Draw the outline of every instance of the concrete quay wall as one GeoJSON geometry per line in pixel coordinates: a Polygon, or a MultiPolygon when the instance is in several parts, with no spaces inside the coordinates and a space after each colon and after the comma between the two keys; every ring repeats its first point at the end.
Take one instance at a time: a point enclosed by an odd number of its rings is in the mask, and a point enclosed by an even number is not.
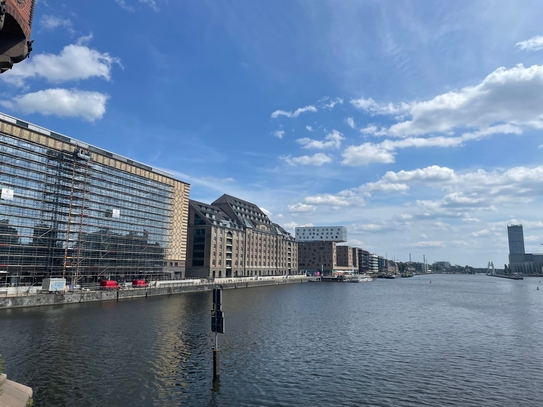
{"type": "Polygon", "coordinates": [[[299,283],[309,281],[304,277],[296,277],[298,278],[267,279],[253,280],[251,281],[231,279],[224,281],[219,284],[211,282],[207,283],[184,285],[181,283],[159,288],[152,287],[146,288],[115,290],[101,290],[76,292],[44,293],[22,296],[4,297],[0,297],[0,309],[4,309],[78,303],[101,301],[116,301],[137,298],[187,293],[203,291],[209,291],[215,288],[231,289],[246,288],[283,284],[299,283]]]}

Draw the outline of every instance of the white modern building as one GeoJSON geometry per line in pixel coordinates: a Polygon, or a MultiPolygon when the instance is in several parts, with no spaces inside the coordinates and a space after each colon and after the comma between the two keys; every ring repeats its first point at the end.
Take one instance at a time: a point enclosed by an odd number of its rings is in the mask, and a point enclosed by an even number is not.
{"type": "Polygon", "coordinates": [[[346,227],[342,226],[310,226],[308,227],[295,227],[295,237],[296,241],[301,242],[327,241],[340,242],[347,242],[347,231],[346,227]]]}
{"type": "Polygon", "coordinates": [[[378,261],[378,255],[374,253],[370,253],[369,256],[369,269],[370,273],[375,274],[376,274],[379,272],[378,261]]]}

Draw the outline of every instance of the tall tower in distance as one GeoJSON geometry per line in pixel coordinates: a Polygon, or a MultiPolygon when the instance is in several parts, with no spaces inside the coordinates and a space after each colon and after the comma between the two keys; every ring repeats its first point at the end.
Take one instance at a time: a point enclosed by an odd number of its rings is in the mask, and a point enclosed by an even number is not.
{"type": "Polygon", "coordinates": [[[523,225],[508,225],[509,256],[509,262],[511,267],[515,269],[514,265],[516,264],[525,263],[525,249],[523,233],[523,225]]]}

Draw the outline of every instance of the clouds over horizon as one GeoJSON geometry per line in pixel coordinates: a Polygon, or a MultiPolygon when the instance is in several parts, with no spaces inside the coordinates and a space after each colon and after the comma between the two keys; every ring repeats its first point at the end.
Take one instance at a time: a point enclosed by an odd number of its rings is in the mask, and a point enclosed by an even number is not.
{"type": "Polygon", "coordinates": [[[299,174],[300,182],[281,209],[291,224],[316,223],[314,219],[324,219],[326,224],[345,224],[356,234],[363,234],[370,245],[379,240],[382,249],[388,245],[422,251],[440,249],[442,254],[454,246],[465,252],[481,245],[499,247],[506,235],[505,224],[520,207],[537,208],[542,191],[543,170],[532,157],[520,163],[495,147],[528,141],[539,152],[543,145],[539,138],[543,129],[543,64],[533,59],[540,47],[540,37],[533,37],[529,41],[509,42],[510,58],[490,61],[471,71],[470,76],[427,70],[412,62],[421,72],[415,85],[383,92],[372,86],[349,87],[336,99],[325,98],[308,102],[306,98],[283,102],[292,110],[265,110],[264,117],[271,112],[271,130],[277,129],[277,122],[284,124],[289,136],[280,145],[284,149],[275,155],[282,162],[299,168],[286,170],[299,174]]]}
{"type": "MultiPolygon", "coordinates": [[[[366,206],[374,194],[403,194],[405,203],[412,202],[408,195],[414,187],[417,195],[427,189],[434,190],[433,195],[442,195],[433,199],[416,199],[411,205],[406,206],[399,215],[403,220],[448,218],[452,217],[463,219],[468,223],[479,222],[470,214],[475,211],[494,211],[498,207],[513,205],[518,201],[529,202],[543,194],[543,166],[533,167],[517,167],[505,170],[458,172],[450,168],[436,165],[413,170],[388,171],[378,181],[366,183],[358,187],[326,195],[327,199],[322,199],[322,195],[308,196],[298,203],[313,205],[317,202],[321,205],[327,205],[335,208],[353,205],[366,206]],[[342,201],[343,205],[337,203],[342,201]]],[[[426,192],[420,196],[429,196],[426,192]]]]}

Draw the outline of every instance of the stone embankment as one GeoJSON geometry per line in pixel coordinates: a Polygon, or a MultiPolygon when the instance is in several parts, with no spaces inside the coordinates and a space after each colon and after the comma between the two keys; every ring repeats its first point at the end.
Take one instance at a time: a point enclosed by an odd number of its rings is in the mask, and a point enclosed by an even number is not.
{"type": "Polygon", "coordinates": [[[31,399],[33,394],[32,388],[7,379],[7,376],[4,374],[0,374],[0,407],[26,407],[31,399]]]}
{"type": "Polygon", "coordinates": [[[130,288],[107,290],[71,291],[51,293],[42,293],[44,292],[11,295],[6,292],[0,294],[0,309],[41,306],[102,301],[116,301],[135,298],[178,294],[211,290],[215,288],[232,289],[306,282],[308,280],[306,276],[294,275],[288,276],[249,278],[222,278],[211,281],[205,280],[185,280],[153,282],[150,287],[142,288],[130,288]]]}

